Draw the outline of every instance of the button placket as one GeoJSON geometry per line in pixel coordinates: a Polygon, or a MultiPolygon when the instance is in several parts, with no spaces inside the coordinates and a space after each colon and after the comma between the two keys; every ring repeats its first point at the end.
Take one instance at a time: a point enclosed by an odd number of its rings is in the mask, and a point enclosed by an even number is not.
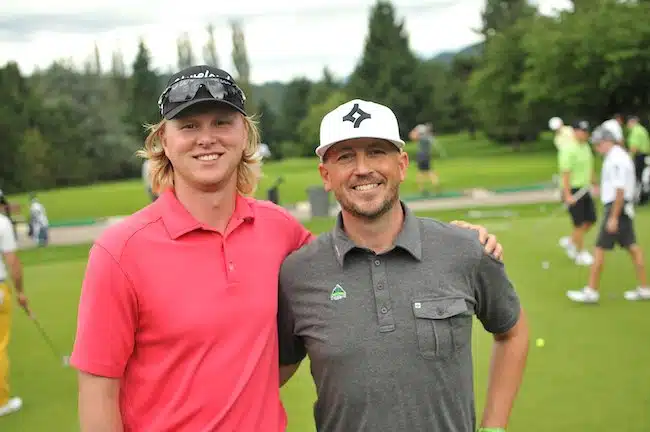
{"type": "Polygon", "coordinates": [[[391,300],[389,291],[386,287],[387,281],[385,256],[383,259],[372,255],[370,261],[373,289],[379,328],[380,332],[390,332],[395,330],[395,321],[392,311],[391,300]]]}

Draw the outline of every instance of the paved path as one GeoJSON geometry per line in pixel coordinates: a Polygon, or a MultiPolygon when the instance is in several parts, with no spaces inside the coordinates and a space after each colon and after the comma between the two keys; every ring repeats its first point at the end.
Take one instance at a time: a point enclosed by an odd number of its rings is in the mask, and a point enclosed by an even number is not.
{"type": "MultiPolygon", "coordinates": [[[[426,199],[409,202],[409,207],[415,211],[424,210],[439,210],[458,209],[474,207],[538,203],[559,202],[559,197],[555,189],[502,193],[496,194],[483,190],[470,190],[466,196],[449,198],[426,199]]],[[[90,225],[50,228],[50,245],[66,245],[86,243],[92,242],[105,228],[121,219],[119,216],[94,225],[90,225]]],[[[303,221],[309,220],[310,216],[309,206],[304,204],[290,210],[295,217],[303,221]]],[[[19,248],[26,248],[33,247],[34,243],[27,237],[24,227],[19,227],[19,248]]],[[[330,210],[333,217],[338,211],[338,207],[334,207],[330,210]]]]}

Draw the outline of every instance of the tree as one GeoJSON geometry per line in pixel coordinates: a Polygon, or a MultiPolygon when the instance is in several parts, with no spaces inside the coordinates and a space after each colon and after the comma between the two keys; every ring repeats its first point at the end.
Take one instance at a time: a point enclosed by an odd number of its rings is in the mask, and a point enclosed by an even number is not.
{"type": "Polygon", "coordinates": [[[297,130],[300,123],[306,116],[309,108],[305,102],[309,97],[312,86],[312,82],[305,78],[295,78],[287,84],[284,95],[280,112],[280,132],[284,140],[295,143],[300,139],[297,130]]]}
{"type": "Polygon", "coordinates": [[[177,64],[179,69],[184,69],[195,65],[195,58],[191,41],[188,33],[184,32],[177,40],[177,64]]]}
{"type": "Polygon", "coordinates": [[[482,27],[481,32],[486,39],[510,27],[514,24],[521,18],[529,15],[532,9],[527,0],[486,0],[486,4],[481,14],[482,22],[482,27]]]}
{"type": "Polygon", "coordinates": [[[133,72],[131,78],[131,94],[128,114],[129,116],[128,121],[132,129],[132,134],[140,139],[144,139],[147,135],[143,125],[155,123],[161,117],[156,104],[161,90],[156,72],[151,67],[151,57],[148,49],[144,41],[140,40],[137,53],[132,68],[133,72]]]}
{"type": "Polygon", "coordinates": [[[245,103],[247,112],[255,112],[255,106],[253,101],[251,81],[250,80],[250,64],[248,59],[244,33],[241,22],[234,20],[231,21],[232,39],[232,60],[237,73],[237,83],[244,92],[247,98],[245,103]]]}
{"type": "Polygon", "coordinates": [[[203,57],[204,61],[207,65],[215,67],[219,67],[219,61],[218,56],[214,34],[214,27],[211,23],[207,27],[208,38],[204,46],[203,51],[203,57]]]}
{"type": "Polygon", "coordinates": [[[392,4],[386,0],[378,0],[370,14],[368,35],[366,39],[363,54],[360,61],[356,66],[350,78],[346,91],[352,98],[366,98],[390,107],[397,114],[401,135],[406,136],[409,130],[413,127],[420,112],[420,108],[426,103],[428,95],[421,87],[421,81],[418,77],[418,61],[409,46],[409,41],[403,23],[397,21],[392,4]]]}

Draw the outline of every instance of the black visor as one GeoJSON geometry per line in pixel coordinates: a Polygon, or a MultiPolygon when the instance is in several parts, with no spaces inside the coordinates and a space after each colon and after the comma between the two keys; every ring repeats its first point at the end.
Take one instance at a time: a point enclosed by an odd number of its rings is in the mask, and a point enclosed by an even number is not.
{"type": "Polygon", "coordinates": [[[161,114],[167,119],[171,119],[177,116],[186,109],[198,103],[211,102],[209,101],[225,104],[234,108],[244,115],[247,115],[244,108],[245,96],[241,89],[231,81],[220,77],[209,77],[207,78],[188,78],[182,79],[171,84],[161,95],[158,103],[161,114]]]}

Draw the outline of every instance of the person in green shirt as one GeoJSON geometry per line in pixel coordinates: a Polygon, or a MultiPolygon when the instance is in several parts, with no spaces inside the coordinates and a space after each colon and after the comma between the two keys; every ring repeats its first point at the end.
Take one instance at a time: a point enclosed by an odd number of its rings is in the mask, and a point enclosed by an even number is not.
{"type": "Polygon", "coordinates": [[[590,189],[597,187],[595,181],[594,158],[589,141],[589,123],[585,121],[580,121],[573,125],[575,141],[564,144],[558,150],[558,162],[561,179],[561,185],[563,200],[567,207],[573,223],[573,230],[571,236],[560,239],[560,244],[566,251],[568,255],[577,265],[590,266],[593,262],[593,257],[584,247],[584,238],[597,219],[596,210],[590,189]]]}
{"type": "Polygon", "coordinates": [[[631,116],[627,122],[627,127],[629,131],[628,136],[628,147],[631,155],[634,161],[638,194],[638,205],[642,205],[647,204],[650,199],[650,185],[643,184],[643,173],[647,166],[646,160],[650,155],[650,137],[646,128],[639,122],[639,118],[635,116],[631,116]]]}

